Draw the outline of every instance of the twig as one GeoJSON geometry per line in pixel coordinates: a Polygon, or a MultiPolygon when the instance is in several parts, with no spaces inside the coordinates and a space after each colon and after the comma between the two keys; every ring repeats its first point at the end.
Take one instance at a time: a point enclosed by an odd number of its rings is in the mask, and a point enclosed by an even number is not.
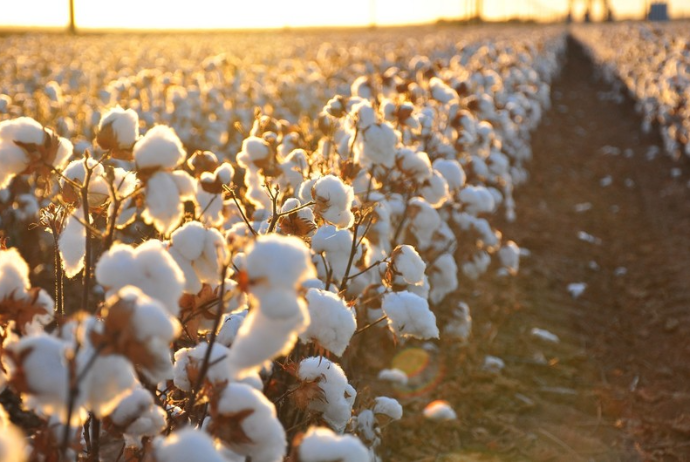
{"type": "Polygon", "coordinates": [[[354,332],[353,336],[361,333],[374,326],[379,324],[384,321],[388,319],[388,315],[383,315],[375,321],[371,323],[370,323],[354,332]]]}
{"type": "MultiPolygon", "coordinates": [[[[91,269],[92,251],[90,227],[86,227],[85,251],[83,275],[83,282],[82,303],[81,307],[82,311],[87,311],[90,288],[91,280],[91,269]]],[[[89,213],[88,190],[93,170],[92,168],[88,166],[88,160],[90,157],[87,150],[84,157],[85,178],[84,183],[81,189],[81,194],[83,213],[85,221],[88,223],[89,219],[89,213]]]]}
{"type": "Polygon", "coordinates": [[[355,256],[358,243],[357,242],[357,234],[361,221],[356,220],[354,224],[352,242],[350,253],[348,261],[346,268],[341,284],[339,288],[339,292],[343,292],[347,286],[348,278],[355,256]]]}
{"type": "Polygon", "coordinates": [[[240,205],[234,190],[230,189],[228,186],[224,185],[223,187],[231,196],[237,207],[240,214],[248,228],[255,237],[259,235],[253,228],[240,205]]]}
{"type": "Polygon", "coordinates": [[[223,302],[225,294],[225,282],[229,264],[223,264],[223,265],[220,275],[220,281],[221,287],[218,302],[218,308],[215,316],[210,338],[196,382],[192,390],[192,394],[189,403],[189,407],[188,407],[190,415],[193,410],[196,400],[204,381],[209,368],[211,366],[210,361],[211,353],[217,337],[217,332],[224,312],[223,307],[223,302]]]}
{"type": "Polygon", "coordinates": [[[383,260],[378,260],[370,265],[366,268],[359,272],[353,275],[348,276],[346,279],[349,280],[353,279],[363,274],[364,274],[375,267],[385,262],[387,262],[387,258],[383,260]]]}

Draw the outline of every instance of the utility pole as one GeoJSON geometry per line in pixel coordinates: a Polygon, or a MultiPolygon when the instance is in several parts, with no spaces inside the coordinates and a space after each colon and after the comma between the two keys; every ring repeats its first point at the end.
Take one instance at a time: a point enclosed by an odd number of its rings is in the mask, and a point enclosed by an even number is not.
{"type": "Polygon", "coordinates": [[[68,30],[71,35],[75,35],[76,33],[75,17],[74,6],[74,0],[69,0],[69,28],[68,30]]]}

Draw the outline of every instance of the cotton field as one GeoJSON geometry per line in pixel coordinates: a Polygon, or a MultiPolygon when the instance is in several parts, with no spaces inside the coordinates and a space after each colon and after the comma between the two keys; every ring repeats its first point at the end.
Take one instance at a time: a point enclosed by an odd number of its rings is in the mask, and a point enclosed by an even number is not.
{"type": "MultiPolygon", "coordinates": [[[[520,249],[497,229],[496,220],[512,222],[518,214],[512,192],[529,177],[530,134],[550,104],[550,81],[557,73],[565,45],[564,30],[556,27],[522,31],[476,29],[464,35],[454,31],[323,36],[290,34],[278,48],[266,36],[124,37],[113,40],[102,37],[10,36],[2,39],[0,150],[0,226],[7,237],[0,252],[0,311],[2,315],[2,383],[38,420],[28,439],[16,437],[18,428],[3,416],[2,461],[49,460],[245,461],[375,461],[386,428],[404,415],[400,402],[388,396],[364,396],[347,379],[359,366],[347,357],[363,333],[401,344],[443,336],[436,315],[453,316],[447,302],[459,285],[469,285],[487,271],[509,276],[518,272],[520,249]],[[100,447],[105,439],[116,442],[115,457],[100,447]],[[35,243],[22,240],[23,231],[34,229],[35,243]],[[17,249],[39,249],[25,258],[17,249]]],[[[470,311],[465,304],[449,338],[469,340],[470,311]]],[[[454,411],[436,408],[432,418],[450,418],[454,411]]]]}
{"type": "Polygon", "coordinates": [[[635,98],[637,111],[643,116],[642,130],[648,133],[656,123],[660,126],[665,151],[670,155],[676,157],[690,155],[690,121],[687,104],[688,92],[690,88],[690,51],[686,23],[663,25],[638,25],[622,24],[615,27],[581,27],[575,29],[575,37],[583,43],[608,80],[624,89],[635,98]]]}

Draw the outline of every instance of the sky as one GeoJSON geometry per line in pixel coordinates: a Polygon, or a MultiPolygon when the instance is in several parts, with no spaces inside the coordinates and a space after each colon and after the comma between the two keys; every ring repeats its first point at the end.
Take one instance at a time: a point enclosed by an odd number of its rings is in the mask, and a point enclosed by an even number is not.
{"type": "MultiPolygon", "coordinates": [[[[363,26],[371,24],[388,25],[426,23],[442,18],[453,19],[471,14],[474,1],[469,0],[220,0],[99,0],[74,0],[77,27],[93,29],[108,28],[157,29],[177,29],[270,28],[322,26],[363,26]]],[[[0,26],[24,27],[39,26],[61,27],[67,24],[69,16],[68,0],[0,0],[0,26]]],[[[535,15],[545,19],[562,17],[568,9],[568,0],[483,0],[483,17],[488,20],[502,20],[513,17],[527,18],[535,15]]],[[[641,17],[647,0],[609,0],[617,17],[641,17]]],[[[690,16],[690,0],[670,0],[669,9],[672,16],[690,16]]],[[[577,0],[575,18],[583,15],[585,0],[577,0]]],[[[595,17],[602,10],[595,6],[595,17]]]]}

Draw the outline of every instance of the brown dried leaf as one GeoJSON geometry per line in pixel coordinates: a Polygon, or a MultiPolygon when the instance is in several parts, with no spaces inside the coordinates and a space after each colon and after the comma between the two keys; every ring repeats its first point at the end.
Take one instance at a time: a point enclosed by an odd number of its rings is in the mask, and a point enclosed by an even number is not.
{"type": "Polygon", "coordinates": [[[0,302],[0,325],[6,326],[9,321],[15,321],[19,330],[24,334],[26,324],[31,322],[35,316],[48,314],[48,310],[44,306],[36,304],[40,293],[40,288],[29,289],[28,298],[21,300],[14,299],[14,294],[0,302]]]}

